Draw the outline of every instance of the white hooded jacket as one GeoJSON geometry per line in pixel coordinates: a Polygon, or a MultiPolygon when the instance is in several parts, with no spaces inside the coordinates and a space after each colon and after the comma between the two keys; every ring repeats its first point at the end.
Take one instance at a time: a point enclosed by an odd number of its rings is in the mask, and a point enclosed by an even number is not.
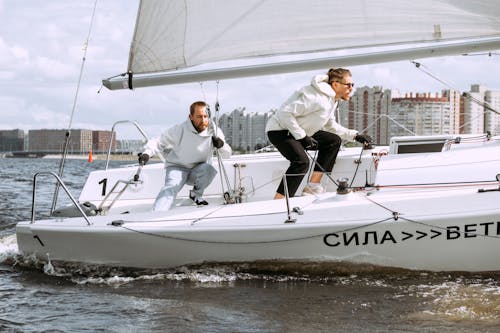
{"type": "Polygon", "coordinates": [[[345,128],[335,121],[335,112],[338,102],[335,101],[335,93],[328,81],[328,75],[315,75],[312,80],[311,85],[302,88],[292,94],[283,104],[280,108],[268,121],[266,125],[266,132],[281,130],[288,130],[295,139],[299,140],[306,136],[311,136],[315,133],[320,130],[331,132],[337,134],[344,140],[353,141],[358,131],[345,128]]]}
{"type": "MultiPolygon", "coordinates": [[[[144,153],[153,156],[163,152],[167,152],[166,159],[166,165],[178,165],[188,168],[192,168],[198,164],[203,162],[207,162],[211,161],[213,149],[212,137],[213,133],[212,124],[206,129],[199,134],[189,118],[184,122],[174,126],[165,131],[159,138],[152,139],[147,142],[144,148],[144,153]]],[[[225,138],[221,129],[217,127],[216,135],[224,141],[224,145],[219,149],[222,157],[226,158],[230,156],[232,152],[231,147],[225,142],[225,138]]]]}

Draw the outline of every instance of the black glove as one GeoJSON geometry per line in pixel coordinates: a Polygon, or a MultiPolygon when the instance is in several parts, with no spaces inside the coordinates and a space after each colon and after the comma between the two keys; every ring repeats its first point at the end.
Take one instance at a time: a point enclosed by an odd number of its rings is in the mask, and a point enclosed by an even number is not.
{"type": "Polygon", "coordinates": [[[144,153],[140,153],[139,152],[138,157],[139,164],[144,165],[148,162],[150,158],[148,154],[144,153]]]}
{"type": "Polygon", "coordinates": [[[369,135],[365,134],[360,134],[358,133],[354,138],[354,140],[362,144],[367,148],[372,146],[372,139],[369,135]]]}
{"type": "Polygon", "coordinates": [[[305,149],[312,150],[317,150],[318,148],[318,141],[311,137],[306,135],[304,138],[298,140],[302,145],[305,149]]]}
{"type": "Polygon", "coordinates": [[[214,147],[218,149],[222,147],[223,147],[224,143],[224,141],[218,137],[214,135],[213,137],[212,135],[212,142],[214,147]]]}

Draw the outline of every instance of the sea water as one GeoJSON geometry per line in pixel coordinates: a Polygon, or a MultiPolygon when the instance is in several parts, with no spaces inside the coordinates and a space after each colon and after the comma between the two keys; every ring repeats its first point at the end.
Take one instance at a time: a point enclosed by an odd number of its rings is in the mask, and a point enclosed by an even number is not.
{"type": "MultiPolygon", "coordinates": [[[[500,273],[473,274],[416,272],[372,267],[328,264],[284,263],[270,263],[184,267],[168,270],[138,270],[69,265],[63,267],[19,256],[14,230],[16,222],[30,219],[34,172],[43,171],[58,171],[59,159],[0,159],[0,332],[441,332],[500,332],[500,273]]],[[[63,179],[73,195],[78,197],[81,186],[90,171],[104,168],[104,161],[67,160],[63,179]]],[[[52,202],[53,181],[41,176],[37,191],[37,212],[49,211],[52,202]]],[[[134,163],[112,161],[110,167],[134,163]]],[[[61,196],[60,203],[69,202],[61,196]]]]}

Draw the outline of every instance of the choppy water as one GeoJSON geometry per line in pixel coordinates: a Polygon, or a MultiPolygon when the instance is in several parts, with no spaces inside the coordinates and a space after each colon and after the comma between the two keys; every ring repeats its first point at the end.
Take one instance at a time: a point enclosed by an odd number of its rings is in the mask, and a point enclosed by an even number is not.
{"type": "MultiPolygon", "coordinates": [[[[368,266],[358,266],[293,263],[268,263],[193,267],[161,271],[142,271],[73,265],[64,267],[45,265],[18,255],[14,229],[16,221],[30,219],[33,174],[40,170],[57,171],[59,161],[46,159],[0,159],[0,313],[0,332],[292,332],[500,332],[500,273],[464,274],[429,273],[378,269],[368,266]]],[[[78,197],[80,186],[89,171],[105,167],[103,161],[87,162],[83,160],[69,160],[66,164],[64,179],[73,194],[78,197]]],[[[47,210],[52,200],[52,187],[41,182],[38,199],[40,211],[47,210]]],[[[115,161],[112,165],[124,164],[115,161]]]]}

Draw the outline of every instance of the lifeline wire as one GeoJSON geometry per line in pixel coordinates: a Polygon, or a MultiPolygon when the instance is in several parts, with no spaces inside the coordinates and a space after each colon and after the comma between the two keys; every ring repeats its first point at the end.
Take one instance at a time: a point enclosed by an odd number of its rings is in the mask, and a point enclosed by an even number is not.
{"type": "MultiPolygon", "coordinates": [[[[249,244],[272,243],[291,241],[318,237],[324,235],[324,234],[313,235],[302,237],[279,240],[248,242],[213,241],[197,240],[154,233],[142,231],[120,225],[119,227],[133,232],[150,236],[168,239],[174,239],[202,243],[233,244],[249,244]]],[[[335,231],[335,233],[341,233],[361,229],[392,220],[396,221],[399,219],[409,222],[445,231],[449,230],[443,227],[422,222],[407,218],[401,216],[401,213],[397,212],[370,198],[364,194],[364,198],[376,205],[392,213],[392,216],[378,221],[367,223],[362,225],[335,231]]],[[[475,232],[455,231],[458,233],[464,235],[473,235],[492,238],[496,238],[500,239],[500,236],[491,235],[475,232]]],[[[213,211],[201,218],[198,218],[192,221],[191,225],[204,219],[209,218],[207,217],[216,211],[213,211]]],[[[262,214],[249,214],[245,216],[268,215],[269,214],[262,214]]],[[[130,223],[134,221],[127,221],[130,223]]],[[[279,212],[274,214],[280,214],[279,212]]],[[[239,216],[244,217],[245,215],[239,216]]]]}
{"type": "MultiPolygon", "coordinates": [[[[229,244],[255,244],[278,243],[300,240],[309,239],[324,236],[324,233],[300,237],[276,240],[256,241],[213,241],[196,239],[192,239],[143,231],[120,225],[119,227],[132,232],[149,236],[167,239],[172,239],[197,243],[229,244]]],[[[408,222],[428,227],[445,231],[449,230],[443,227],[430,224],[402,217],[397,213],[397,217],[392,210],[380,204],[370,200],[373,203],[389,211],[393,212],[393,216],[373,222],[340,230],[335,230],[334,233],[343,233],[370,227],[384,222],[397,221],[399,218],[408,222]]],[[[456,232],[462,235],[472,235],[500,239],[499,236],[485,234],[473,232],[457,231],[456,232]]],[[[200,218],[192,222],[197,222],[200,218]]]]}
{"type": "MultiPolygon", "coordinates": [[[[195,239],[191,239],[160,234],[149,232],[142,231],[134,229],[121,225],[119,227],[133,232],[150,236],[168,239],[172,239],[184,241],[188,241],[198,243],[230,244],[254,244],[277,243],[301,240],[314,238],[319,237],[323,237],[324,233],[306,236],[286,239],[279,240],[257,241],[244,241],[240,242],[234,241],[212,241],[195,239]]],[[[358,226],[341,230],[336,230],[335,233],[341,233],[351,231],[368,227],[388,221],[392,219],[392,217],[388,218],[358,226]]]]}

